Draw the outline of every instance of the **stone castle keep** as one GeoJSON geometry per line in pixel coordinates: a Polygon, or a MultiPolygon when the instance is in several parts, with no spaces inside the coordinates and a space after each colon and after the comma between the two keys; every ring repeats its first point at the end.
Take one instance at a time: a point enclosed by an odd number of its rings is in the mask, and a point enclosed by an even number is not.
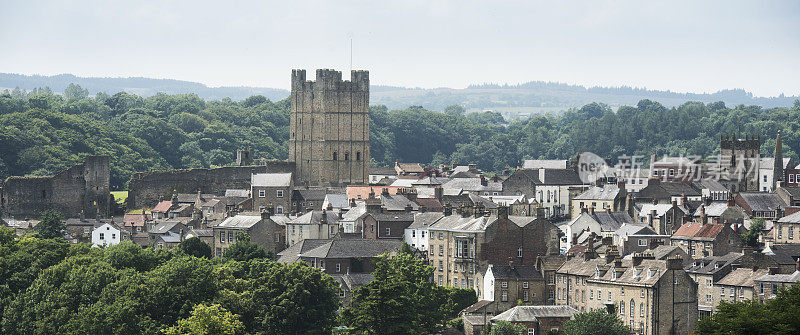
{"type": "Polygon", "coordinates": [[[0,194],[1,212],[18,218],[27,217],[37,217],[44,211],[50,209],[58,210],[66,217],[78,217],[82,214],[88,217],[108,217],[110,208],[109,195],[110,177],[109,156],[88,156],[83,163],[76,165],[53,176],[46,176],[10,177],[1,183],[0,194]]]}
{"type": "Polygon", "coordinates": [[[289,155],[289,161],[295,163],[296,167],[294,177],[297,185],[323,185],[366,184],[368,180],[368,170],[370,158],[369,133],[370,120],[369,113],[369,71],[351,71],[351,81],[343,81],[341,72],[333,70],[321,69],[316,71],[316,81],[306,81],[306,70],[293,70],[291,81],[291,101],[289,155]]]}

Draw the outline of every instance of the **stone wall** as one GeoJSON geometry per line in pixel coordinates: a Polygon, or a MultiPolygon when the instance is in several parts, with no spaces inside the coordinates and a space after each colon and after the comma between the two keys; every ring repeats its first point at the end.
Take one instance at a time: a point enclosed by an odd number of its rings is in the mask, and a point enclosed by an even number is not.
{"type": "Polygon", "coordinates": [[[110,209],[109,196],[110,173],[108,156],[88,156],[84,162],[52,176],[20,177],[16,176],[7,178],[2,184],[0,195],[3,214],[18,218],[39,217],[42,212],[49,209],[60,211],[64,217],[69,218],[79,217],[83,211],[87,217],[107,217],[110,209]]]}
{"type": "Polygon", "coordinates": [[[129,183],[128,208],[132,209],[154,206],[161,197],[169,199],[175,189],[180,193],[197,193],[198,190],[205,194],[212,194],[223,195],[226,189],[250,189],[251,173],[283,173],[294,172],[294,163],[283,161],[270,161],[266,165],[258,166],[233,166],[207,169],[203,168],[193,169],[160,171],[138,172],[133,174],[129,183]]]}

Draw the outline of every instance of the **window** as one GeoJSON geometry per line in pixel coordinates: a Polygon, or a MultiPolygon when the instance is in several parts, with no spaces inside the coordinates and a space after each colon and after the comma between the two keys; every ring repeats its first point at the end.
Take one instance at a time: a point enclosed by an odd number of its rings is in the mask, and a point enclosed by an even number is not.
{"type": "Polygon", "coordinates": [[[415,237],[416,237],[416,230],[412,230],[412,238],[415,237]]]}
{"type": "Polygon", "coordinates": [[[116,234],[114,233],[112,233],[112,240],[116,239],[116,234]]]}
{"type": "Polygon", "coordinates": [[[345,152],[344,156],[344,160],[347,161],[349,160],[349,153],[347,152],[345,152]]]}
{"type": "Polygon", "coordinates": [[[507,281],[503,281],[502,283],[501,281],[501,286],[502,288],[506,288],[508,287],[508,283],[507,281]]]}
{"type": "Polygon", "coordinates": [[[726,288],[722,287],[720,289],[720,296],[723,297],[725,296],[725,289],[726,288]]]}
{"type": "Polygon", "coordinates": [[[782,237],[782,227],[778,226],[778,238],[781,239],[782,237]]]}
{"type": "Polygon", "coordinates": [[[519,247],[517,251],[518,251],[518,257],[521,258],[522,256],[522,249],[523,251],[522,247],[519,247]]]}
{"type": "Polygon", "coordinates": [[[157,244],[157,248],[159,249],[163,249],[164,245],[163,242],[158,242],[157,244]]]}
{"type": "Polygon", "coordinates": [[[332,158],[335,162],[338,158],[337,152],[334,151],[332,157],[332,158]]]}
{"type": "Polygon", "coordinates": [[[266,194],[265,190],[261,189],[263,190],[259,190],[258,193],[260,195],[257,195],[261,198],[264,198],[266,194]]]}
{"type": "Polygon", "coordinates": [[[658,170],[653,170],[653,176],[658,176],[659,174],[658,170]]]}
{"type": "MultiPolygon", "coordinates": [[[[644,306],[645,308],[644,304],[640,304],[640,317],[644,317],[644,306]]],[[[710,295],[709,296],[710,298],[710,295]]]]}
{"type": "Polygon", "coordinates": [[[625,288],[623,287],[622,286],[620,292],[622,297],[623,296],[625,295],[625,288]]]}
{"type": "MultiPolygon", "coordinates": [[[[224,243],[225,241],[225,234],[226,236],[225,232],[220,232],[220,243],[224,243]]],[[[294,226],[292,227],[293,229],[294,231],[294,226]]]]}
{"type": "Polygon", "coordinates": [[[631,300],[630,303],[630,317],[634,317],[635,315],[635,304],[634,300],[631,300]]]}
{"type": "Polygon", "coordinates": [[[504,290],[501,295],[502,296],[501,301],[505,302],[508,301],[508,292],[504,290]]]}
{"type": "Polygon", "coordinates": [[[529,302],[529,293],[526,289],[526,291],[523,291],[523,301],[527,302],[528,300],[529,302]]]}
{"type": "Polygon", "coordinates": [[[439,256],[443,256],[443,245],[439,245],[439,256]]]}
{"type": "Polygon", "coordinates": [[[759,283],[759,294],[762,295],[764,294],[764,283],[759,283]]]}
{"type": "Polygon", "coordinates": [[[529,287],[529,283],[526,281],[522,283],[523,290],[524,289],[528,289],[529,287]]]}
{"type": "Polygon", "coordinates": [[[671,177],[675,175],[675,170],[673,169],[669,169],[669,176],[671,177]]]}
{"type": "Polygon", "coordinates": [[[744,296],[744,288],[739,288],[739,298],[743,298],[744,296]]]}
{"type": "MultiPolygon", "coordinates": [[[[440,286],[443,285],[443,277],[444,276],[440,275],[438,277],[438,283],[440,286]]],[[[440,264],[441,266],[441,262],[440,260],[440,264]]],[[[440,269],[441,271],[441,268],[440,269]]]]}
{"type": "Polygon", "coordinates": [[[84,234],[88,234],[90,232],[90,228],[86,227],[84,229],[84,234]]]}
{"type": "Polygon", "coordinates": [[[706,287],[711,288],[712,286],[712,280],[710,279],[706,279],[706,287]]]}
{"type": "Polygon", "coordinates": [[[548,296],[549,299],[554,299],[555,293],[553,290],[550,290],[548,296]]]}
{"type": "Polygon", "coordinates": [[[453,278],[453,287],[458,287],[458,280],[457,278],[453,278]]]}
{"type": "Polygon", "coordinates": [[[707,303],[711,303],[712,299],[710,294],[707,294],[706,297],[706,301],[707,303]]]}
{"type": "Polygon", "coordinates": [[[793,226],[789,226],[788,231],[788,239],[793,239],[793,232],[794,228],[793,226]]]}
{"type": "Polygon", "coordinates": [[[647,246],[647,240],[645,239],[639,239],[638,241],[638,245],[641,246],[647,246]]]}
{"type": "Polygon", "coordinates": [[[341,299],[345,298],[345,291],[341,289],[339,291],[339,298],[343,298],[341,299]]]}
{"type": "Polygon", "coordinates": [[[527,335],[535,335],[535,328],[528,328],[527,331],[527,335]]]}
{"type": "Polygon", "coordinates": [[[278,214],[282,214],[284,213],[284,209],[282,205],[278,205],[276,208],[276,213],[278,214]]]}
{"type": "Polygon", "coordinates": [[[554,284],[555,282],[555,276],[552,274],[550,274],[548,281],[549,284],[554,284]]]}
{"type": "Polygon", "coordinates": [[[443,234],[444,233],[440,232],[438,237],[440,241],[441,240],[443,239],[443,234]]]}
{"type": "Polygon", "coordinates": [[[589,300],[593,300],[594,296],[593,292],[594,292],[593,290],[589,290],[589,300]]]}
{"type": "Polygon", "coordinates": [[[391,231],[389,227],[387,227],[386,230],[385,236],[389,236],[391,235],[391,231]]]}
{"type": "Polygon", "coordinates": [[[100,233],[99,236],[99,237],[102,241],[104,238],[104,233],[100,233]]]}
{"type": "Polygon", "coordinates": [[[276,197],[279,198],[283,198],[284,196],[284,190],[276,190],[276,197]]]}
{"type": "Polygon", "coordinates": [[[735,288],[733,287],[729,289],[730,293],[730,297],[734,297],[735,295],[735,288]]]}
{"type": "Polygon", "coordinates": [[[643,298],[644,298],[645,294],[645,292],[643,288],[640,292],[640,297],[643,298]]]}
{"type": "Polygon", "coordinates": [[[609,289],[608,296],[608,301],[611,301],[612,297],[612,293],[609,289]]]}
{"type": "MultiPolygon", "coordinates": [[[[443,271],[443,261],[439,260],[438,263],[438,267],[439,271],[443,271]]],[[[441,284],[441,279],[440,280],[440,286],[441,284]]],[[[441,278],[441,276],[439,277],[441,278]]]]}
{"type": "Polygon", "coordinates": [[[434,246],[431,246],[431,248],[429,250],[430,255],[433,256],[434,254],[434,248],[435,250],[434,246]]]}
{"type": "Polygon", "coordinates": [[[229,232],[228,235],[228,242],[230,243],[234,243],[234,234],[233,232],[229,232]]]}
{"type": "Polygon", "coordinates": [[[341,265],[342,264],[338,263],[336,265],[336,272],[341,272],[341,265]]]}
{"type": "Polygon", "coordinates": [[[620,306],[619,313],[622,315],[624,315],[625,309],[625,303],[624,301],[620,301],[620,306]]]}

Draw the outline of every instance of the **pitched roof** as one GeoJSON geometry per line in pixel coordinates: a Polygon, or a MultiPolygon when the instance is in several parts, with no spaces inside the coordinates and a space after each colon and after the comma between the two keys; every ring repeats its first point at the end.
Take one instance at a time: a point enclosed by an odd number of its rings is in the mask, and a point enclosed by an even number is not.
{"type": "Polygon", "coordinates": [[[481,216],[477,217],[470,216],[466,217],[462,217],[461,215],[447,215],[449,216],[444,216],[429,227],[429,230],[440,230],[463,231],[475,232],[484,231],[488,225],[496,220],[496,216],[490,217],[481,216]]]}
{"type": "Polygon", "coordinates": [[[620,228],[625,223],[631,224],[635,222],[627,212],[594,211],[594,213],[588,212],[581,212],[578,216],[568,223],[570,226],[581,220],[589,219],[598,223],[603,231],[613,232],[620,228]]]}
{"type": "MultiPolygon", "coordinates": [[[[705,212],[706,216],[711,217],[718,217],[722,215],[729,207],[727,202],[712,202],[704,207],[705,212]]],[[[695,217],[701,217],[701,209],[703,207],[702,205],[696,209],[693,215],[695,217]]]]}
{"type": "Polygon", "coordinates": [[[372,175],[392,175],[396,176],[398,174],[397,173],[394,167],[370,167],[369,170],[369,174],[372,175]]]}
{"type": "Polygon", "coordinates": [[[141,214],[125,214],[123,218],[123,221],[125,225],[130,226],[144,226],[146,219],[145,221],[145,216],[141,214]]]}
{"type": "Polygon", "coordinates": [[[784,265],[792,265],[796,264],[796,260],[800,257],[800,244],[774,244],[767,247],[762,251],[764,254],[769,256],[779,264],[784,265]]]}
{"type": "Polygon", "coordinates": [[[725,268],[743,256],[744,255],[740,253],[731,252],[727,254],[719,256],[710,256],[695,260],[689,265],[685,267],[685,271],[693,273],[704,274],[713,274],[725,268]]]}
{"type": "Polygon", "coordinates": [[[527,305],[523,306],[516,306],[497,315],[491,318],[492,321],[523,322],[538,322],[540,318],[570,318],[581,312],[570,306],[530,306],[527,305]]]}
{"type": "Polygon", "coordinates": [[[170,201],[160,201],[152,210],[152,212],[157,212],[166,213],[172,206],[172,202],[170,201]]]}
{"type": "Polygon", "coordinates": [[[734,286],[747,287],[753,287],[754,283],[754,279],[760,277],[769,273],[768,269],[758,269],[754,271],[752,268],[737,268],[725,276],[716,283],[718,285],[734,286]]]}
{"type": "MultiPolygon", "coordinates": [[[[656,216],[663,216],[666,212],[672,208],[672,204],[656,204],[648,203],[643,205],[642,205],[639,213],[639,217],[647,217],[654,209],[656,212],[656,216]]],[[[678,206],[676,207],[685,213],[688,213],[688,210],[682,206],[678,206]]]]}
{"type": "Polygon", "coordinates": [[[673,237],[685,237],[697,239],[710,240],[715,239],[725,226],[722,224],[714,224],[710,223],[704,224],[700,222],[688,222],[679,227],[678,229],[673,235],[673,237]]]}
{"type": "Polygon", "coordinates": [[[214,228],[237,229],[248,229],[252,227],[262,220],[261,216],[238,215],[231,217],[226,219],[214,228]]]}
{"type": "Polygon", "coordinates": [[[418,203],[420,207],[424,207],[427,211],[440,212],[443,210],[443,206],[438,199],[434,198],[417,198],[416,201],[418,203]]]}
{"type": "Polygon", "coordinates": [[[398,240],[384,240],[362,239],[328,239],[325,243],[321,244],[317,247],[300,253],[298,257],[321,258],[370,258],[377,257],[388,252],[394,252],[399,251],[402,242],[398,240]]]}
{"type": "Polygon", "coordinates": [[[292,263],[298,260],[300,254],[311,250],[329,242],[331,240],[323,239],[304,239],[292,245],[277,254],[279,256],[277,261],[284,263],[292,263]]]}
{"type": "Polygon", "coordinates": [[[515,279],[530,280],[543,279],[542,274],[532,265],[520,265],[516,266],[502,265],[490,265],[493,275],[496,280],[503,279],[515,279]]]}
{"type": "Polygon", "coordinates": [[[326,194],[323,203],[322,208],[327,208],[329,203],[333,208],[349,208],[349,202],[347,198],[346,194],[326,194]]]}
{"type": "Polygon", "coordinates": [[[568,160],[563,159],[561,160],[527,160],[523,161],[523,169],[538,169],[542,168],[549,169],[568,169],[568,160]]]}
{"type": "Polygon", "coordinates": [[[149,231],[149,233],[158,234],[163,234],[168,232],[172,230],[175,226],[179,224],[181,222],[173,221],[165,221],[155,224],[149,231]]]}
{"type": "Polygon", "coordinates": [[[249,198],[250,196],[250,190],[248,189],[226,189],[225,192],[225,197],[240,197],[249,198]]]}
{"type": "Polygon", "coordinates": [[[258,187],[286,187],[290,186],[291,181],[292,177],[292,173],[259,173],[251,175],[251,185],[258,187]]]}
{"type": "Polygon", "coordinates": [[[396,166],[398,167],[403,171],[407,173],[420,173],[424,172],[424,170],[419,163],[397,163],[396,166]]]}
{"type": "Polygon", "coordinates": [[[486,185],[482,184],[482,178],[454,178],[442,185],[443,188],[448,189],[461,189],[465,191],[479,191],[498,192],[502,191],[502,182],[496,182],[486,179],[486,185]]]}
{"type": "Polygon", "coordinates": [[[308,201],[323,201],[327,193],[325,189],[302,189],[298,190],[293,190],[292,197],[293,200],[308,201]]]}
{"type": "Polygon", "coordinates": [[[414,220],[412,224],[407,229],[414,229],[427,228],[443,217],[444,217],[444,214],[440,212],[425,212],[423,213],[418,213],[414,214],[414,220]]]}
{"type": "Polygon", "coordinates": [[[414,219],[414,213],[398,212],[400,213],[368,213],[368,215],[372,216],[376,221],[381,222],[412,222],[414,219]]]}
{"type": "Polygon", "coordinates": [[[312,210],[288,222],[290,224],[321,224],[324,211],[328,224],[337,224],[340,220],[338,214],[333,211],[319,210],[312,210]]]}
{"type": "MultiPolygon", "coordinates": [[[[760,169],[766,169],[771,170],[774,168],[775,158],[773,157],[761,157],[760,163],[759,166],[760,169]]],[[[789,163],[791,162],[791,158],[783,158],[783,162],[782,167],[784,170],[788,168],[789,168],[789,163]]]]}
{"type": "Polygon", "coordinates": [[[695,182],[694,181],[693,186],[698,189],[707,189],[711,191],[718,192],[724,192],[729,190],[718,181],[713,179],[702,179],[695,182]]]}
{"type": "Polygon", "coordinates": [[[392,186],[347,186],[346,192],[348,199],[365,199],[369,198],[370,192],[373,192],[376,196],[382,194],[382,192],[385,188],[389,194],[397,194],[402,187],[392,186]]]}
{"type": "Polygon", "coordinates": [[[778,220],[778,222],[783,223],[800,223],[800,212],[797,212],[790,215],[784,217],[778,220]]]}
{"type": "Polygon", "coordinates": [[[593,187],[581,194],[574,198],[576,200],[612,200],[616,199],[620,192],[618,185],[606,184],[601,187],[597,186],[593,187]]]}
{"type": "Polygon", "coordinates": [[[764,275],[754,279],[754,281],[763,282],[772,282],[791,283],[800,282],[800,271],[796,271],[790,274],[777,274],[769,275],[771,274],[764,275]]]}
{"type": "Polygon", "coordinates": [[[391,194],[387,195],[383,194],[378,197],[380,198],[382,207],[389,211],[402,211],[406,209],[407,205],[411,206],[412,210],[419,210],[419,205],[413,202],[403,195],[397,194],[391,194]]]}
{"type": "Polygon", "coordinates": [[[585,184],[581,179],[579,175],[574,170],[568,169],[544,169],[544,180],[540,180],[540,184],[545,185],[581,185],[585,184]]]}
{"type": "Polygon", "coordinates": [[[778,208],[784,208],[787,206],[777,194],[771,193],[761,193],[743,192],[738,194],[749,207],[751,211],[763,211],[765,212],[774,211],[778,208]]]}
{"type": "Polygon", "coordinates": [[[656,179],[651,179],[646,187],[639,191],[636,197],[639,198],[645,198],[668,199],[673,196],[680,196],[684,195],[691,196],[700,196],[701,192],[692,186],[682,182],[663,181],[656,179]]]}

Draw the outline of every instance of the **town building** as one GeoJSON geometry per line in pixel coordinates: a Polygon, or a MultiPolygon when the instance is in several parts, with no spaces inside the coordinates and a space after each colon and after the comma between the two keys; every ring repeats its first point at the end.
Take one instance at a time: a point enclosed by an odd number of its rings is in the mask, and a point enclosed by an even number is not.
{"type": "Polygon", "coordinates": [[[286,237],[287,245],[291,246],[305,239],[330,239],[337,235],[340,230],[340,226],[339,222],[342,218],[343,214],[340,212],[323,210],[311,211],[287,222],[286,227],[286,237]]]}
{"type": "Polygon", "coordinates": [[[402,241],[396,240],[343,239],[342,239],[337,238],[333,239],[305,239],[278,253],[278,261],[282,263],[293,263],[299,261],[303,261],[311,267],[319,269],[328,274],[370,273],[374,271],[377,260],[383,255],[393,256],[399,253],[402,241]]]}
{"type": "Polygon", "coordinates": [[[614,212],[623,212],[627,210],[628,204],[627,192],[624,186],[624,182],[619,182],[619,184],[608,184],[592,187],[572,200],[572,210],[571,217],[575,218],[586,208],[592,208],[595,210],[604,210],[608,209],[614,212]]]}
{"type": "Polygon", "coordinates": [[[479,299],[493,301],[491,308],[495,314],[502,312],[516,306],[518,302],[525,304],[542,305],[546,303],[547,299],[546,284],[541,272],[533,265],[501,265],[489,264],[483,276],[483,286],[482,293],[479,299]]]}
{"type": "Polygon", "coordinates": [[[244,213],[229,217],[216,226],[212,227],[215,239],[214,248],[214,257],[222,257],[227,249],[238,241],[240,232],[248,235],[251,242],[261,246],[266,251],[275,254],[284,249],[286,244],[285,227],[278,224],[270,218],[271,208],[259,213],[254,213],[250,214],[244,213]]]}
{"type": "Polygon", "coordinates": [[[252,208],[260,213],[270,207],[275,208],[275,214],[283,214],[290,210],[292,201],[291,197],[293,188],[293,184],[292,173],[258,173],[251,176],[251,191],[253,204],[252,208]]]}
{"type": "Polygon", "coordinates": [[[699,317],[707,317],[712,315],[715,311],[721,300],[719,294],[719,288],[716,284],[734,269],[734,264],[744,255],[732,252],[727,254],[718,256],[711,256],[695,260],[690,265],[685,267],[685,271],[689,274],[698,286],[697,294],[698,308],[699,317]]]}
{"type": "Polygon", "coordinates": [[[707,223],[705,219],[698,221],[688,222],[683,225],[672,235],[671,240],[672,245],[681,247],[692,259],[701,259],[709,256],[724,255],[733,252],[738,252],[742,250],[742,240],[738,233],[733,230],[730,224],[721,224],[707,223]]]}
{"type": "Polygon", "coordinates": [[[127,240],[130,240],[130,232],[111,221],[95,228],[92,232],[91,242],[93,247],[107,247],[115,245],[127,240]]]}
{"type": "Polygon", "coordinates": [[[569,306],[515,306],[491,318],[492,322],[503,321],[523,326],[524,330],[523,334],[533,335],[536,334],[546,334],[552,332],[560,332],[564,330],[564,324],[580,312],[569,306]]]}

